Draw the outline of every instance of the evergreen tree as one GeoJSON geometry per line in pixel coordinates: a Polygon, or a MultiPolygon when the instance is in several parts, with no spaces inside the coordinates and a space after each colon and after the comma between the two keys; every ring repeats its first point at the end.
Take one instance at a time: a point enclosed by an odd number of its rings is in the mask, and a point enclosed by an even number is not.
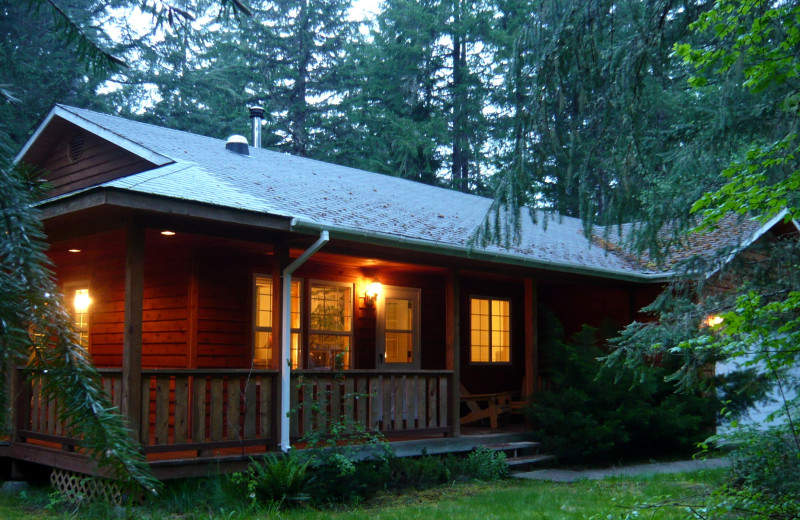
{"type": "Polygon", "coordinates": [[[223,138],[232,133],[247,133],[246,106],[258,104],[267,110],[263,145],[303,156],[315,156],[315,144],[329,138],[326,125],[335,124],[336,104],[340,97],[338,70],[348,41],[354,36],[355,24],[347,19],[349,0],[305,0],[300,2],[286,1],[250,2],[252,16],[234,23],[210,19],[200,20],[195,31],[167,32],[162,41],[148,47],[137,70],[119,79],[132,86],[120,90],[130,113],[136,114],[144,101],[152,104],[144,118],[155,119],[159,124],[223,138]]]}
{"type": "MultiPolygon", "coordinates": [[[[106,76],[103,70],[88,69],[77,58],[74,47],[58,36],[58,29],[51,13],[44,9],[35,9],[22,2],[2,1],[0,5],[0,82],[20,102],[0,104],[0,126],[4,127],[11,142],[16,146],[21,146],[55,103],[78,105],[101,110],[109,107],[93,93],[106,76]]],[[[63,3],[62,9],[76,17],[74,23],[84,24],[89,22],[96,8],[92,0],[73,0],[63,3]]]]}
{"type": "Polygon", "coordinates": [[[443,167],[442,143],[447,139],[447,116],[443,101],[447,84],[439,76],[444,67],[444,50],[440,43],[440,20],[436,2],[400,0],[387,0],[368,38],[353,48],[349,54],[344,74],[346,90],[340,107],[345,114],[346,128],[339,132],[328,155],[338,162],[372,171],[398,176],[431,184],[439,183],[438,175],[443,167]]]}

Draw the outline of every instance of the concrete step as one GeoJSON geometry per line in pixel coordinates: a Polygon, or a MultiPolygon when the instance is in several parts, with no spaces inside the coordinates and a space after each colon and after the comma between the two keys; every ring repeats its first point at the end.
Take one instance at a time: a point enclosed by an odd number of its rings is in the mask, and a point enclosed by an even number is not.
{"type": "Polygon", "coordinates": [[[539,442],[531,441],[517,441],[515,442],[506,442],[487,445],[486,444],[486,448],[497,451],[508,451],[517,450],[532,449],[537,448],[540,444],[539,442]]]}
{"type": "Polygon", "coordinates": [[[538,454],[534,455],[529,455],[507,458],[506,462],[514,471],[518,471],[525,467],[529,467],[538,464],[555,459],[555,456],[546,454],[538,454]]]}

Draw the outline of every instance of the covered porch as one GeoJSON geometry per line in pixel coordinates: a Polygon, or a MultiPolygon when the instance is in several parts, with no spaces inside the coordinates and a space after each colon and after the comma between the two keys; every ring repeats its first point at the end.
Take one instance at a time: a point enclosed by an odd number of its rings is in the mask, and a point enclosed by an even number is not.
{"type": "MultiPolygon", "coordinates": [[[[487,277],[459,269],[456,260],[334,239],[293,273],[289,306],[283,299],[283,270],[313,243],[313,236],[204,223],[184,218],[157,219],[125,211],[82,229],[75,217],[50,219],[48,232],[54,239],[51,254],[68,303],[80,294],[89,295],[88,308],[76,312],[76,324],[102,376],[104,388],[113,405],[118,407],[160,479],[205,474],[212,465],[231,470],[246,464],[250,456],[277,450],[284,443],[299,447],[311,432],[325,433],[334,423],[341,430],[379,432],[392,441],[451,439],[461,436],[463,366],[472,390],[525,393],[524,381],[535,382],[535,286],[532,279],[487,277]],[[462,312],[470,292],[491,293],[500,280],[509,291],[516,322],[511,357],[516,360],[493,367],[468,362],[469,343],[460,339],[470,333],[462,312]],[[390,296],[414,309],[406,323],[387,324],[385,301],[390,296]],[[343,302],[347,310],[330,329],[314,312],[343,302]],[[371,302],[365,289],[378,279],[385,291],[371,302]],[[403,345],[402,356],[390,353],[387,338],[403,345]],[[288,362],[282,362],[280,344],[286,338],[290,343],[288,362]],[[319,294],[334,294],[321,303],[319,294]]],[[[13,459],[92,474],[93,465],[80,454],[79,441],[57,421],[58,403],[42,399],[36,374],[17,370],[14,380],[14,431],[6,453],[13,459]]]]}

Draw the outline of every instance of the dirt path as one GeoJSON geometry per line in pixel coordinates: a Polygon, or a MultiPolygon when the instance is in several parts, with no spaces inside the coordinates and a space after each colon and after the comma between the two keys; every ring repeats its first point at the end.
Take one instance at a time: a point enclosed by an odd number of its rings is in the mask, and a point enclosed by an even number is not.
{"type": "Polygon", "coordinates": [[[726,467],[730,467],[730,460],[723,458],[695,460],[662,463],[652,463],[621,467],[615,467],[600,469],[580,470],[548,469],[538,470],[514,474],[513,476],[519,478],[560,482],[574,482],[580,480],[597,480],[617,476],[634,476],[658,473],[676,473],[726,467]]]}

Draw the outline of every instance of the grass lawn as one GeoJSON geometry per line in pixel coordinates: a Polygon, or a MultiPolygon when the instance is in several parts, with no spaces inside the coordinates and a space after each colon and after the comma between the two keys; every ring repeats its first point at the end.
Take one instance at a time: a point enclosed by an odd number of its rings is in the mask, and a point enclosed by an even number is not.
{"type": "MultiPolygon", "coordinates": [[[[211,505],[210,493],[196,485],[158,501],[127,511],[96,506],[77,510],[49,502],[48,490],[34,489],[24,495],[0,494],[0,518],[7,520],[29,520],[111,518],[193,520],[225,519],[244,520],[267,518],[298,519],[452,519],[529,519],[605,519],[622,517],[633,504],[656,500],[668,495],[674,498],[696,495],[720,483],[725,475],[724,469],[671,475],[656,475],[633,478],[613,478],[600,481],[584,481],[576,483],[553,483],[512,479],[492,484],[473,483],[441,487],[430,490],[400,494],[384,494],[364,504],[323,510],[304,508],[278,513],[267,507],[255,510],[244,505],[238,507],[232,503],[211,505]]],[[[648,511],[647,518],[658,519],[686,518],[685,510],[664,510],[648,511]]]]}

